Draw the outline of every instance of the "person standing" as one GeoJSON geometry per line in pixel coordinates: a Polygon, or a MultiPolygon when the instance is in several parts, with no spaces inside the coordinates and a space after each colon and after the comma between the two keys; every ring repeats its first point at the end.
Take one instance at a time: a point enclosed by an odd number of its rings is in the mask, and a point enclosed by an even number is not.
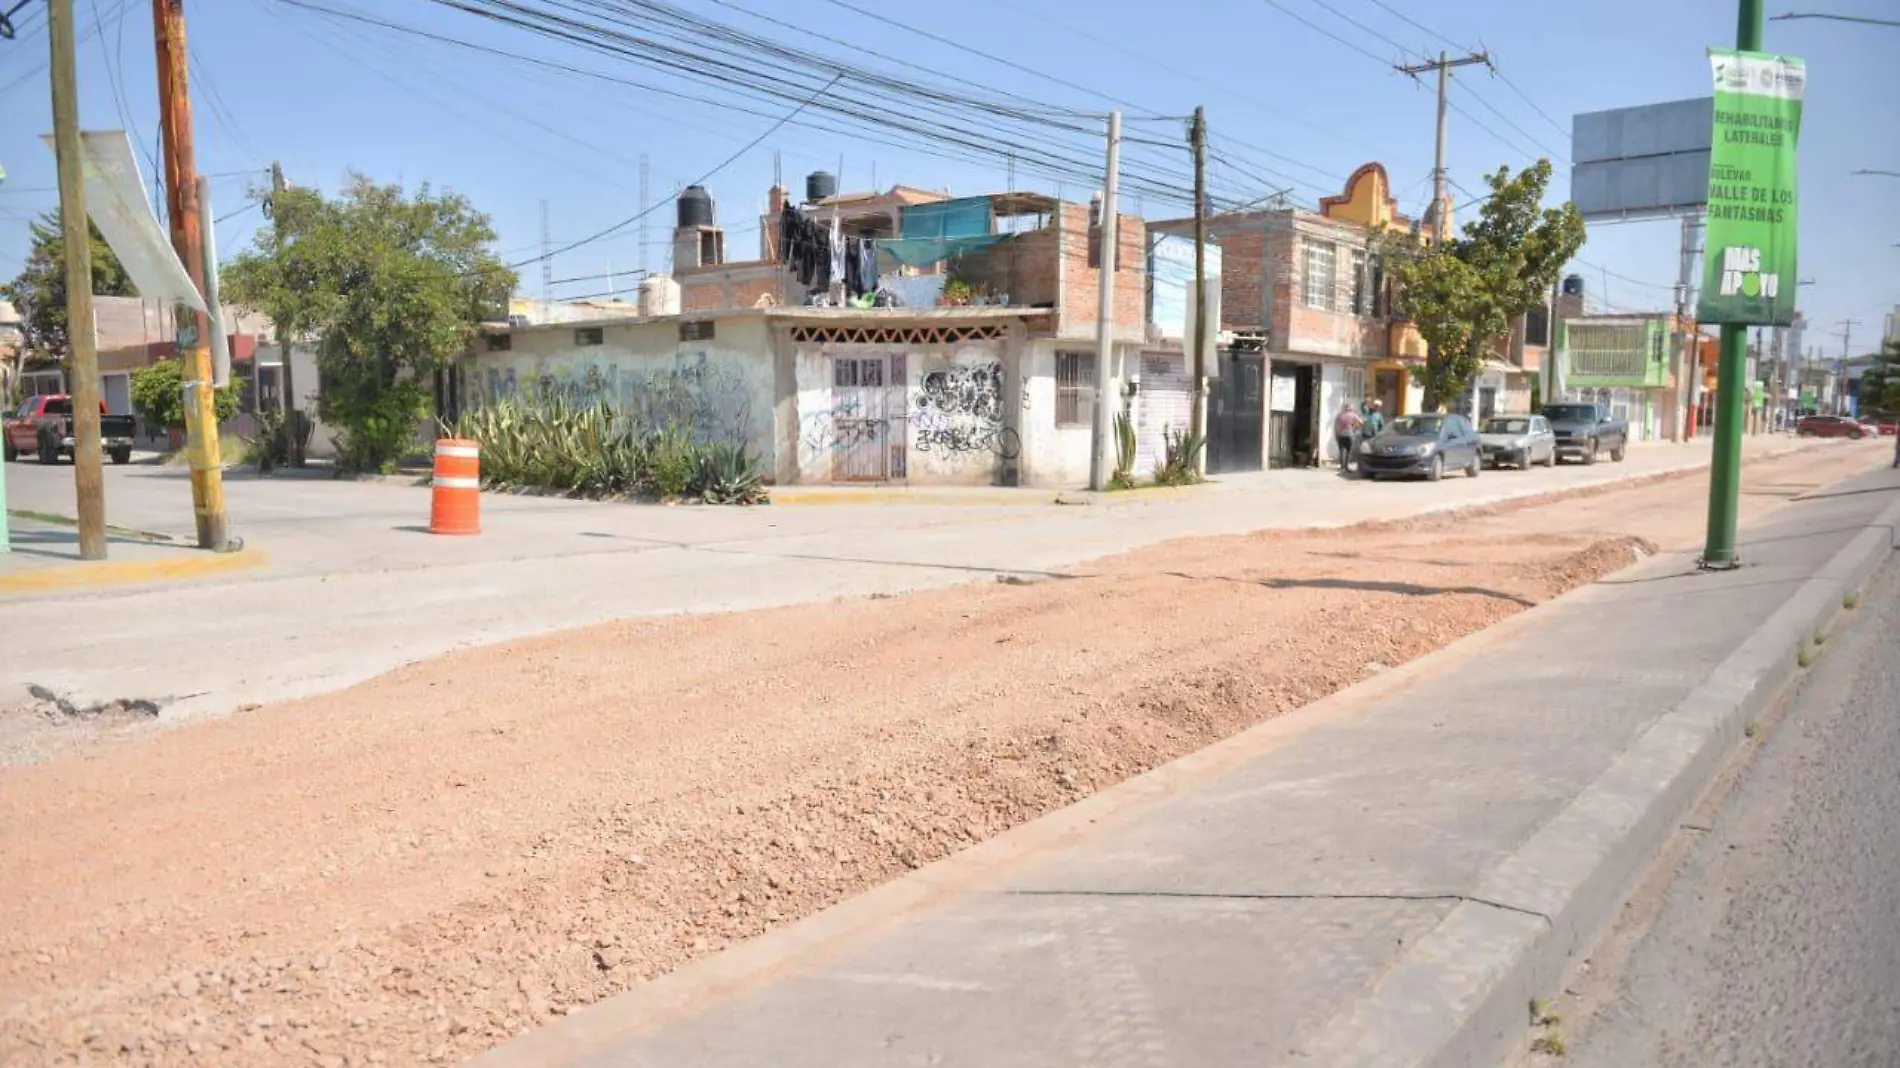
{"type": "Polygon", "coordinates": [[[1343,402],[1335,418],[1333,428],[1337,446],[1340,471],[1345,472],[1349,470],[1352,456],[1364,419],[1349,400],[1343,402]]]}
{"type": "Polygon", "coordinates": [[[1385,427],[1385,418],[1382,411],[1382,400],[1376,398],[1370,401],[1370,409],[1365,417],[1362,429],[1362,435],[1366,438],[1376,437],[1385,427]]]}

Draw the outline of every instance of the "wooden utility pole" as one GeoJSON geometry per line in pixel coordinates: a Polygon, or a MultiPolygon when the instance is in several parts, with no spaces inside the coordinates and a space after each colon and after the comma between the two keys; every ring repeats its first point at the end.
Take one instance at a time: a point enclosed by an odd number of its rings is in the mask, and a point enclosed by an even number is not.
{"type": "MultiPolygon", "coordinates": [[[[173,246],[201,295],[205,290],[201,207],[198,196],[192,132],[183,0],[153,0],[160,114],[168,215],[173,246]]],[[[187,444],[198,547],[222,552],[231,549],[223,495],[219,432],[215,411],[207,315],[181,306],[177,308],[178,357],[182,363],[187,444]]]]}
{"type": "Polygon", "coordinates": [[[80,558],[99,561],[107,556],[100,433],[100,398],[93,311],[89,221],[85,206],[83,164],[76,87],[75,39],[72,0],[47,0],[55,142],[67,293],[70,395],[80,558]]]}
{"type": "Polygon", "coordinates": [[[1195,272],[1193,292],[1193,336],[1187,340],[1193,346],[1189,361],[1190,379],[1195,389],[1190,416],[1190,439],[1201,443],[1193,462],[1201,475],[1206,472],[1207,442],[1208,379],[1204,363],[1207,341],[1209,303],[1206,298],[1206,273],[1205,252],[1207,208],[1205,170],[1207,132],[1204,107],[1196,106],[1189,131],[1194,167],[1194,256],[1195,272]]]}
{"type": "Polygon", "coordinates": [[[1117,110],[1110,112],[1108,119],[1105,175],[1100,220],[1100,242],[1097,338],[1092,431],[1090,488],[1098,493],[1107,490],[1114,470],[1113,433],[1114,405],[1112,391],[1115,349],[1114,290],[1118,235],[1117,199],[1122,113],[1117,110]]]}
{"type": "MultiPolygon", "coordinates": [[[[298,425],[299,417],[294,386],[293,347],[296,324],[280,317],[274,324],[280,356],[279,382],[286,456],[291,467],[303,467],[305,460],[302,450],[302,439],[298,425]]],[[[281,165],[274,161],[271,168],[272,190],[270,203],[273,238],[278,262],[281,268],[286,223],[284,211],[287,186],[281,165]]]]}

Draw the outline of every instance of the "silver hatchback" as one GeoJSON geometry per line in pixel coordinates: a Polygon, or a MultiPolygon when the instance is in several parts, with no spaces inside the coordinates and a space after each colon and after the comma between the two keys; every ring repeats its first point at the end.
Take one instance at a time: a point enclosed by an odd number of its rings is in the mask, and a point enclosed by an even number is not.
{"type": "Polygon", "coordinates": [[[1557,458],[1556,438],[1548,421],[1543,415],[1501,415],[1486,419],[1480,429],[1480,450],[1484,463],[1491,467],[1511,466],[1527,470],[1534,465],[1556,466],[1557,458]]]}

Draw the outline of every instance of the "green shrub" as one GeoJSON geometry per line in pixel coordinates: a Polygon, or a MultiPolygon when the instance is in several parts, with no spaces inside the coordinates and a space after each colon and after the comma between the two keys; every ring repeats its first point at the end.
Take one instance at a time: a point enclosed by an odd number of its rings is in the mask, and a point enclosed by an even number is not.
{"type": "MultiPolygon", "coordinates": [[[[246,451],[246,459],[255,466],[261,475],[290,463],[288,443],[283,432],[284,418],[282,410],[274,406],[261,409],[255,414],[256,428],[255,433],[241,437],[246,451]]],[[[314,428],[307,415],[301,411],[293,411],[300,452],[306,453],[314,428]]]]}
{"type": "Polygon", "coordinates": [[[757,457],[737,442],[696,442],[687,430],[673,425],[647,427],[622,415],[598,389],[530,390],[469,409],[442,431],[480,444],[483,482],[493,488],[528,487],[586,496],[637,496],[672,500],[698,498],[709,503],[749,504],[767,499],[757,457]]]}
{"type": "MultiPolygon", "coordinates": [[[[182,364],[180,360],[167,358],[135,370],[130,377],[130,394],[135,411],[146,426],[172,431],[183,431],[186,425],[183,396],[182,364]]],[[[214,391],[214,411],[220,424],[235,415],[240,401],[236,390],[227,387],[214,391]]]]}
{"type": "Polygon", "coordinates": [[[1193,436],[1186,431],[1164,427],[1164,457],[1155,470],[1155,482],[1160,485],[1177,486],[1196,484],[1203,480],[1197,468],[1197,460],[1205,445],[1205,436],[1193,436]]]}
{"type": "Polygon", "coordinates": [[[1109,483],[1111,489],[1133,489],[1136,485],[1133,470],[1136,461],[1137,445],[1135,426],[1126,412],[1116,414],[1114,427],[1116,455],[1115,468],[1109,483]]]}

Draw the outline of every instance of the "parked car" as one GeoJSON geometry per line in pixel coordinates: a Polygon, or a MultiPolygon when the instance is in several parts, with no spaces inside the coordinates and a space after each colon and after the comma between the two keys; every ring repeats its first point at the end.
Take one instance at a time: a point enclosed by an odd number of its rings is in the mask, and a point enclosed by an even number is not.
{"type": "Polygon", "coordinates": [[[1796,428],[1797,435],[1803,437],[1845,437],[1857,440],[1869,435],[1868,429],[1852,418],[1835,415],[1808,415],[1799,421],[1796,428]]]}
{"type": "Polygon", "coordinates": [[[1484,421],[1479,434],[1481,456],[1485,463],[1493,467],[1508,465],[1527,470],[1536,463],[1554,467],[1557,460],[1556,438],[1547,419],[1542,414],[1494,416],[1484,421]]]}
{"type": "Polygon", "coordinates": [[[1393,420],[1377,435],[1363,442],[1359,451],[1360,468],[1370,478],[1417,475],[1436,482],[1447,470],[1460,469],[1473,478],[1479,474],[1482,463],[1478,436],[1468,419],[1457,414],[1404,415],[1393,420]]]}
{"type": "Polygon", "coordinates": [[[1554,432],[1557,454],[1560,459],[1573,458],[1585,464],[1593,464],[1604,454],[1617,463],[1625,459],[1628,442],[1628,425],[1626,421],[1614,418],[1605,406],[1586,403],[1547,404],[1542,411],[1554,432]]]}
{"type": "MultiPolygon", "coordinates": [[[[52,464],[73,453],[75,445],[72,415],[72,401],[69,395],[56,394],[27,397],[11,417],[6,418],[2,429],[5,461],[13,461],[22,455],[34,454],[41,463],[52,464]]],[[[136,426],[133,416],[107,414],[101,402],[101,447],[116,465],[130,462],[136,426]]]]}

